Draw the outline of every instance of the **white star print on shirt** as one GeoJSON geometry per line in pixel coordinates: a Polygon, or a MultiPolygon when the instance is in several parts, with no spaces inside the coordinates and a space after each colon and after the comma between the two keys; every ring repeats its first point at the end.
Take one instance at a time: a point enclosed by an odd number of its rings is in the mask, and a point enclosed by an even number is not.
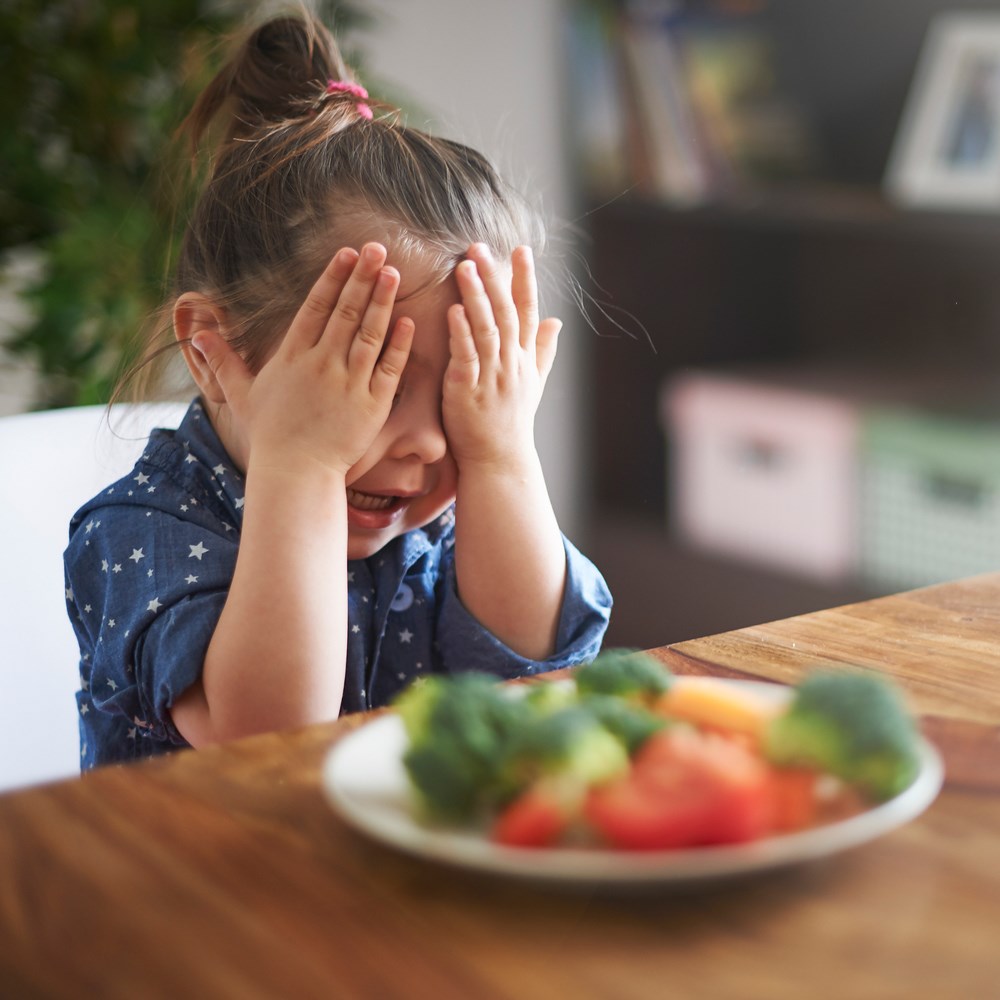
{"type": "MultiPolygon", "coordinates": [[[[242,478],[225,454],[206,419],[198,426],[195,406],[181,432],[157,431],[146,460],[129,472],[110,496],[105,491],[76,515],[67,557],[66,586],[75,596],[67,605],[81,648],[81,670],[91,687],[78,698],[89,710],[79,715],[85,767],[168,752],[180,742],[167,709],[195,678],[234,572],[244,500],[242,478]],[[106,683],[110,676],[118,686],[114,692],[106,683]],[[137,564],[146,560],[146,570],[140,574],[137,564]]],[[[344,706],[349,712],[384,703],[411,677],[466,668],[472,650],[477,667],[505,676],[527,669],[498,643],[480,639],[481,627],[466,615],[453,589],[448,530],[436,523],[402,537],[370,559],[342,569],[350,585],[344,706]]],[[[573,621],[587,624],[587,635],[572,622],[566,630],[584,637],[560,650],[558,666],[584,658],[597,641],[600,614],[575,594],[573,621]]],[[[584,562],[570,577],[583,579],[582,592],[596,591],[593,572],[584,562]]]]}

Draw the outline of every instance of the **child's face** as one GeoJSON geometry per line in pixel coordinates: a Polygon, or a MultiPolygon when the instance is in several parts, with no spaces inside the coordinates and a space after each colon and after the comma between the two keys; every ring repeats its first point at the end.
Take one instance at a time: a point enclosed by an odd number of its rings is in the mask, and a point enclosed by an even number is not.
{"type": "Polygon", "coordinates": [[[397,263],[402,278],[393,320],[406,315],[416,324],[413,345],[390,416],[367,453],[347,474],[348,559],[368,558],[397,536],[430,523],[450,506],[456,495],[457,469],[449,451],[442,423],[442,385],[449,358],[448,307],[460,300],[454,278],[426,288],[427,269],[412,258],[397,263]]]}

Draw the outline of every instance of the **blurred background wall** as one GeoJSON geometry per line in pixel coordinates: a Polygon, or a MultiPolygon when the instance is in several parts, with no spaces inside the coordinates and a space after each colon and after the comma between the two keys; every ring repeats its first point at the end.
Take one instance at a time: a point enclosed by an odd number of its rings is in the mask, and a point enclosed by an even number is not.
{"type": "MultiPolygon", "coordinates": [[[[345,6],[345,38],[371,88],[404,105],[410,120],[483,149],[551,218],[556,259],[571,267],[590,300],[584,317],[564,283],[548,286],[546,307],[567,321],[538,424],[539,445],[562,526],[601,565],[617,597],[609,642],[652,646],[1000,566],[1000,463],[997,407],[1000,335],[1000,0],[483,0],[361,0],[345,6]]],[[[7,73],[0,97],[0,230],[6,265],[0,278],[0,412],[104,399],[121,346],[155,297],[167,253],[156,239],[172,224],[156,175],[159,136],[189,103],[211,65],[213,36],[255,8],[225,0],[166,0],[159,4],[20,0],[0,6],[0,59],[7,73]],[[13,293],[35,284],[28,302],[13,293]]]]}

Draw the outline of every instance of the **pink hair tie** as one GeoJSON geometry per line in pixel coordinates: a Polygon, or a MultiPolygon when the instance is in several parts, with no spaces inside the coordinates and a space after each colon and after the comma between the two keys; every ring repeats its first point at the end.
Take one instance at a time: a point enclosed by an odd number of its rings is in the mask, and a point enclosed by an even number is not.
{"type": "Polygon", "coordinates": [[[327,81],[326,94],[342,92],[360,99],[356,106],[356,110],[361,117],[369,120],[373,119],[373,113],[368,104],[364,103],[369,97],[367,90],[358,84],[348,81],[336,81],[331,79],[327,81]]]}

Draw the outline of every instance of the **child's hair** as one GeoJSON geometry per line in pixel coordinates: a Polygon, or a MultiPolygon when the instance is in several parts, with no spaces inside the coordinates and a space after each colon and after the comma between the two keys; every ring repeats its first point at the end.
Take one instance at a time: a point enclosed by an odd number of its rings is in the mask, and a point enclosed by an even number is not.
{"type": "Polygon", "coordinates": [[[272,19],[252,30],[202,94],[181,127],[197,160],[210,137],[215,139],[208,178],[189,219],[179,255],[172,298],[187,290],[204,293],[227,311],[231,342],[254,372],[286,329],[319,273],[340,246],[356,244],[375,230],[404,256],[415,251],[434,263],[435,280],[445,280],[473,242],[484,242],[502,259],[523,243],[539,251],[545,236],[540,218],[477,151],[404,124],[399,110],[360,94],[329,30],[314,16],[305,12],[272,19]]]}

